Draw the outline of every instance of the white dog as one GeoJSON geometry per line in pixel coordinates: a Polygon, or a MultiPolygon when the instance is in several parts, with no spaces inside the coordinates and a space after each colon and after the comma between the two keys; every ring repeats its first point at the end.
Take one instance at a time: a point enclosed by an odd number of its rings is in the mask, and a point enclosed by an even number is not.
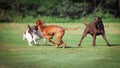
{"type": "MultiPolygon", "coordinates": [[[[27,40],[29,45],[32,46],[32,42],[34,42],[34,44],[37,44],[37,40],[41,39],[42,37],[39,31],[38,32],[38,28],[36,26],[32,26],[28,25],[27,28],[28,29],[24,32],[23,36],[23,40],[27,39],[25,40],[27,40]]],[[[44,42],[45,44],[47,40],[44,38],[44,42]]]]}

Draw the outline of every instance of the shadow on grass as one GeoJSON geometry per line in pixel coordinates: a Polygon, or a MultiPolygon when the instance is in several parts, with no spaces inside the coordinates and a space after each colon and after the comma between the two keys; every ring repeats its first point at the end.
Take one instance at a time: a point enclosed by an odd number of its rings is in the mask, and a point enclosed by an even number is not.
{"type": "Polygon", "coordinates": [[[37,44],[34,46],[53,46],[55,45],[45,44],[37,44]]]}
{"type": "MultiPolygon", "coordinates": [[[[54,46],[56,45],[46,44],[37,44],[34,46],[54,46]]],[[[84,48],[80,46],[75,45],[77,46],[67,46],[64,48],[84,48]]],[[[63,48],[63,46],[61,45],[57,48],[63,48]]]]}
{"type": "Polygon", "coordinates": [[[98,46],[106,46],[110,47],[115,46],[120,46],[120,44],[110,44],[110,46],[106,45],[95,45],[98,46]]]}
{"type": "MultiPolygon", "coordinates": [[[[65,48],[83,48],[80,46],[67,46],[65,48]]],[[[61,45],[60,47],[57,48],[63,48],[61,45]]]]}
{"type": "MultiPolygon", "coordinates": [[[[80,46],[75,45],[77,46],[67,46],[64,48],[84,48],[80,46]]],[[[56,45],[46,44],[38,44],[36,45],[34,46],[54,46],[56,45]]],[[[57,48],[63,48],[63,46],[61,45],[57,48]]]]}
{"type": "Polygon", "coordinates": [[[110,44],[110,46],[120,46],[120,44],[110,44]]]}
{"type": "MultiPolygon", "coordinates": [[[[120,44],[110,44],[110,46],[104,45],[97,45],[92,47],[101,46],[105,46],[109,47],[116,46],[120,46],[120,44]]],[[[36,45],[34,46],[54,46],[56,45],[44,44],[38,44],[36,45]]],[[[64,48],[82,48],[84,47],[78,46],[67,46],[64,48]]],[[[63,48],[62,45],[57,48],[63,48]]]]}
{"type": "Polygon", "coordinates": [[[73,46],[70,48],[82,48],[84,47],[78,46],[73,46]]]}

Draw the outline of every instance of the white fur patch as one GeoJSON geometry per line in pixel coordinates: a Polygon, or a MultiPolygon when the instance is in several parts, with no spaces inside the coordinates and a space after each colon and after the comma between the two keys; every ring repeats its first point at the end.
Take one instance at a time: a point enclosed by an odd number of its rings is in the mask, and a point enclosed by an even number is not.
{"type": "MultiPolygon", "coordinates": [[[[32,42],[34,42],[34,44],[37,44],[37,42],[35,42],[43,37],[41,36],[39,31],[33,30],[32,36],[28,31],[30,30],[28,28],[25,33],[23,35],[23,40],[26,39],[27,40],[29,45],[32,46],[32,42]]],[[[44,40],[44,43],[46,43],[46,40],[44,40]]]]}

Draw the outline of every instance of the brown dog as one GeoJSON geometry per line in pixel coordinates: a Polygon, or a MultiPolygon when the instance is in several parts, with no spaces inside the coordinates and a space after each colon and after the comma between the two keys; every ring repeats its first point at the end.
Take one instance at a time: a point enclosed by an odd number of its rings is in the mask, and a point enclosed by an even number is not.
{"type": "Polygon", "coordinates": [[[101,35],[102,35],[103,39],[105,40],[107,45],[110,46],[110,45],[107,40],[106,37],[105,33],[104,26],[100,17],[95,17],[93,21],[91,23],[87,24],[86,22],[86,18],[84,19],[84,23],[86,26],[86,28],[85,28],[81,39],[79,44],[77,45],[80,46],[82,42],[82,41],[87,34],[90,34],[93,38],[93,44],[91,45],[95,46],[96,44],[96,36],[101,35]]]}
{"type": "Polygon", "coordinates": [[[65,32],[65,30],[75,30],[79,28],[67,28],[69,29],[65,28],[61,27],[62,26],[55,25],[51,25],[47,26],[43,24],[45,23],[41,20],[37,20],[36,23],[36,25],[41,33],[41,34],[44,38],[48,39],[51,44],[56,44],[57,45],[56,48],[60,47],[59,46],[59,45],[63,45],[63,49],[64,47],[65,49],[66,45],[62,40],[62,38],[65,32]],[[57,41],[57,43],[55,43],[52,39],[55,34],[57,41]]]}

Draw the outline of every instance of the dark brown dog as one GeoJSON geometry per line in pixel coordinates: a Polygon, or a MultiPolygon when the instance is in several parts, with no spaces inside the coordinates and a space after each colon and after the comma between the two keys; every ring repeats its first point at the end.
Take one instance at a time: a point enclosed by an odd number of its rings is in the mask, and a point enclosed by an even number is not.
{"type": "Polygon", "coordinates": [[[69,28],[64,28],[60,26],[56,25],[51,25],[47,26],[43,24],[45,23],[41,20],[37,20],[36,23],[36,25],[41,33],[41,34],[44,38],[48,39],[50,43],[58,45],[56,47],[57,49],[59,46],[59,45],[63,45],[63,49],[64,47],[65,49],[66,45],[62,40],[62,38],[65,32],[65,30],[75,30],[79,28],[71,28],[67,29],[69,28]],[[52,39],[55,34],[57,41],[57,43],[55,43],[52,39]]]}
{"type": "Polygon", "coordinates": [[[100,17],[95,17],[93,21],[91,23],[87,24],[86,22],[86,18],[84,19],[84,23],[86,26],[86,28],[85,28],[81,39],[79,44],[77,45],[80,46],[82,42],[82,41],[87,34],[89,34],[93,37],[93,41],[92,45],[95,46],[96,44],[96,36],[101,35],[102,35],[103,38],[108,46],[110,46],[110,45],[107,40],[106,37],[105,33],[104,26],[100,17]]]}

